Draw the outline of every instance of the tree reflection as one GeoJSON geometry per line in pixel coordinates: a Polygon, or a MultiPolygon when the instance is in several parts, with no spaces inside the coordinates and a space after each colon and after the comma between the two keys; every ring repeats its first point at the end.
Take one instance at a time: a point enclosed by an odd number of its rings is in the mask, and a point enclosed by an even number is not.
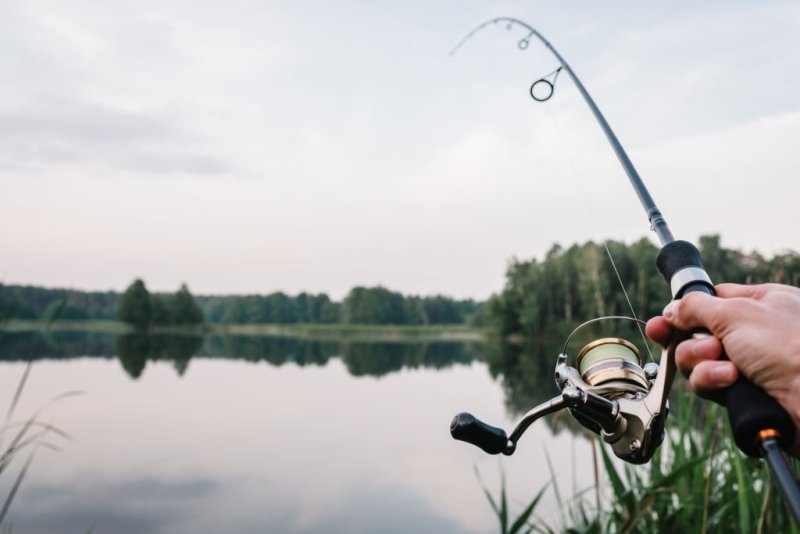
{"type": "Polygon", "coordinates": [[[390,343],[349,343],[344,346],[342,358],[350,374],[354,376],[381,376],[407,368],[416,368],[420,367],[441,369],[456,364],[467,364],[478,357],[477,347],[473,344],[459,343],[430,343],[426,344],[390,343]]]}
{"type": "Polygon", "coordinates": [[[403,342],[385,343],[318,341],[299,338],[259,336],[228,336],[212,335],[204,337],[188,335],[135,333],[116,336],[78,332],[58,332],[45,333],[0,334],[0,360],[19,361],[53,358],[64,359],[92,356],[109,358],[116,357],[127,374],[134,379],[139,379],[149,361],[170,361],[180,376],[186,372],[192,357],[199,355],[210,358],[220,358],[270,363],[273,367],[291,363],[300,366],[325,366],[332,358],[340,358],[352,376],[382,376],[408,368],[426,368],[441,369],[482,358],[483,345],[479,343],[442,342],[414,343],[403,342]]]}
{"type": "Polygon", "coordinates": [[[242,359],[254,362],[265,361],[275,366],[280,366],[288,362],[292,362],[300,366],[310,365],[325,366],[330,359],[339,353],[339,343],[312,341],[303,339],[283,337],[249,336],[209,336],[207,345],[213,357],[221,357],[235,359],[242,359]]]}
{"type": "Polygon", "coordinates": [[[50,359],[69,359],[81,356],[108,357],[113,356],[113,345],[115,336],[111,334],[79,332],[46,332],[0,332],[0,361],[27,361],[45,358],[50,359]]]}
{"type": "Polygon", "coordinates": [[[557,356],[564,343],[551,340],[533,340],[524,344],[512,344],[498,341],[486,345],[485,359],[491,375],[500,382],[504,390],[507,408],[511,413],[520,414],[553,397],[559,393],[554,381],[554,367],[557,356]]]}
{"type": "Polygon", "coordinates": [[[178,335],[149,335],[137,333],[118,336],[114,346],[115,352],[122,366],[131,378],[137,379],[142,373],[148,360],[157,361],[171,361],[177,373],[181,376],[185,373],[190,360],[201,348],[203,344],[203,338],[198,336],[178,335]]]}
{"type": "MultiPolygon", "coordinates": [[[[546,338],[527,339],[524,343],[508,343],[497,341],[486,344],[485,359],[492,377],[500,381],[505,392],[506,404],[510,412],[520,414],[559,394],[554,378],[554,369],[558,355],[564,350],[570,329],[562,329],[565,333],[546,338]]],[[[586,343],[604,337],[621,337],[631,341],[642,351],[643,361],[648,362],[649,358],[639,330],[634,322],[617,320],[594,323],[582,328],[566,347],[567,352],[572,362],[578,352],[586,343]]],[[[653,353],[656,357],[661,351],[653,353]]]]}
{"type": "Polygon", "coordinates": [[[118,335],[114,346],[116,354],[123,368],[130,377],[136,379],[141,375],[146,365],[147,360],[150,353],[150,347],[149,336],[142,334],[118,335]]]}
{"type": "Polygon", "coordinates": [[[391,372],[398,371],[404,367],[404,363],[408,360],[415,360],[419,358],[418,353],[424,350],[424,345],[412,345],[381,343],[370,344],[364,343],[355,343],[346,345],[342,358],[350,374],[354,376],[382,376],[391,372]]]}

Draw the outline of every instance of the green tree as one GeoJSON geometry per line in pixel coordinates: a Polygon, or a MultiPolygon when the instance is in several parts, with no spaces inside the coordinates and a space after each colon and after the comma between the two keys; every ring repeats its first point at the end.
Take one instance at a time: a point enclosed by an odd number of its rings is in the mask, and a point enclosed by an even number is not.
{"type": "Polygon", "coordinates": [[[117,304],[117,316],[119,320],[128,323],[141,330],[146,329],[150,322],[151,318],[151,308],[150,295],[144,283],[141,279],[136,279],[125,291],[120,297],[117,304]]]}
{"type": "Polygon", "coordinates": [[[322,294],[317,297],[315,306],[318,306],[318,316],[319,322],[329,324],[338,323],[342,321],[341,303],[331,301],[329,297],[325,294],[322,294]]]}
{"type": "Polygon", "coordinates": [[[173,322],[172,314],[170,308],[169,296],[154,294],[151,297],[151,324],[160,326],[172,324],[173,322]]]}
{"type": "Polygon", "coordinates": [[[266,322],[278,324],[297,323],[297,318],[296,301],[282,292],[277,292],[268,295],[266,299],[268,306],[269,314],[266,322]]]}
{"type": "Polygon", "coordinates": [[[229,297],[225,299],[224,310],[220,321],[225,324],[238,324],[244,322],[245,314],[245,305],[243,297],[233,296],[235,297],[229,297]]]}
{"type": "Polygon", "coordinates": [[[195,302],[185,282],[176,293],[172,296],[168,302],[171,320],[172,324],[198,324],[203,323],[204,319],[202,310],[195,302]]]}
{"type": "Polygon", "coordinates": [[[42,315],[42,319],[47,320],[59,319],[70,320],[82,320],[89,319],[89,316],[86,310],[77,306],[61,301],[52,301],[47,307],[42,315]]]}
{"type": "Polygon", "coordinates": [[[381,286],[371,288],[355,287],[349,292],[343,303],[342,313],[344,322],[348,324],[407,324],[406,308],[403,295],[389,290],[381,286]]]}

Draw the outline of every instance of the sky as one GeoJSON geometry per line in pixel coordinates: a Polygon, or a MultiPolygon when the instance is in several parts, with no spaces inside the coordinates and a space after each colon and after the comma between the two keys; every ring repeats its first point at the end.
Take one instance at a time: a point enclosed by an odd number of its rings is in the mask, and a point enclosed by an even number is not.
{"type": "Polygon", "coordinates": [[[523,52],[516,45],[525,32],[496,24],[480,32],[451,57],[450,50],[472,28],[492,17],[513,16],[530,23],[548,38],[577,72],[616,132],[678,238],[693,240],[704,234],[721,233],[725,246],[771,254],[800,248],[796,221],[800,159],[800,5],[796,2],[672,2],[655,6],[637,2],[451,1],[429,2],[138,0],[4,0],[0,10],[0,282],[98,290],[122,290],[138,276],[154,291],[173,291],[183,282],[198,294],[325,292],[339,299],[353,286],[380,284],[403,292],[483,299],[502,288],[505,268],[511,258],[542,257],[552,245],[607,239],[632,241],[649,234],[646,217],[601,131],[566,75],[559,76],[552,100],[537,104],[527,95],[530,84],[559,65],[543,46],[534,43],[523,52]]]}

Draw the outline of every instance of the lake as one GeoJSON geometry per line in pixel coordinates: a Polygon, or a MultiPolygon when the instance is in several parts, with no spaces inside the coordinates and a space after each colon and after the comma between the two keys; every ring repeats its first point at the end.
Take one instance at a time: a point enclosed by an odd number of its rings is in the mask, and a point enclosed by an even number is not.
{"type": "MultiPolygon", "coordinates": [[[[501,469],[505,471],[512,510],[519,511],[551,478],[545,455],[551,460],[563,498],[592,485],[591,445],[584,435],[562,427],[555,434],[544,420],[536,423],[522,439],[514,456],[497,458],[449,437],[449,423],[455,413],[468,410],[488,422],[510,429],[526,402],[546,400],[557,392],[552,381],[552,358],[527,372],[529,380],[515,381],[497,373],[486,345],[478,343],[326,343],[272,337],[145,337],[53,332],[2,334],[0,347],[0,408],[9,405],[29,359],[33,362],[14,420],[25,419],[58,394],[79,390],[81,395],[61,399],[45,408],[40,418],[67,432],[73,439],[47,438],[61,450],[39,449],[9,512],[15,533],[63,532],[67,533],[284,532],[312,533],[393,532],[497,532],[497,521],[475,474],[476,469],[493,495],[499,495],[501,469]]],[[[551,487],[537,510],[552,524],[559,520],[556,499],[551,487]]],[[[25,459],[22,455],[0,478],[0,502],[4,499],[25,459]]]]}

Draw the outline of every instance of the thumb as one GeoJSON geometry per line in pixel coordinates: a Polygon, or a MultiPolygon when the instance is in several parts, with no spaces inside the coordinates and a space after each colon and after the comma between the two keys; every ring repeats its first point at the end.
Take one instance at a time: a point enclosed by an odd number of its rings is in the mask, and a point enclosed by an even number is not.
{"type": "Polygon", "coordinates": [[[694,292],[686,295],[682,298],[672,302],[663,310],[663,315],[672,326],[680,330],[687,331],[698,328],[705,328],[713,333],[714,331],[713,325],[717,323],[726,310],[724,300],[701,292],[694,292]]]}

